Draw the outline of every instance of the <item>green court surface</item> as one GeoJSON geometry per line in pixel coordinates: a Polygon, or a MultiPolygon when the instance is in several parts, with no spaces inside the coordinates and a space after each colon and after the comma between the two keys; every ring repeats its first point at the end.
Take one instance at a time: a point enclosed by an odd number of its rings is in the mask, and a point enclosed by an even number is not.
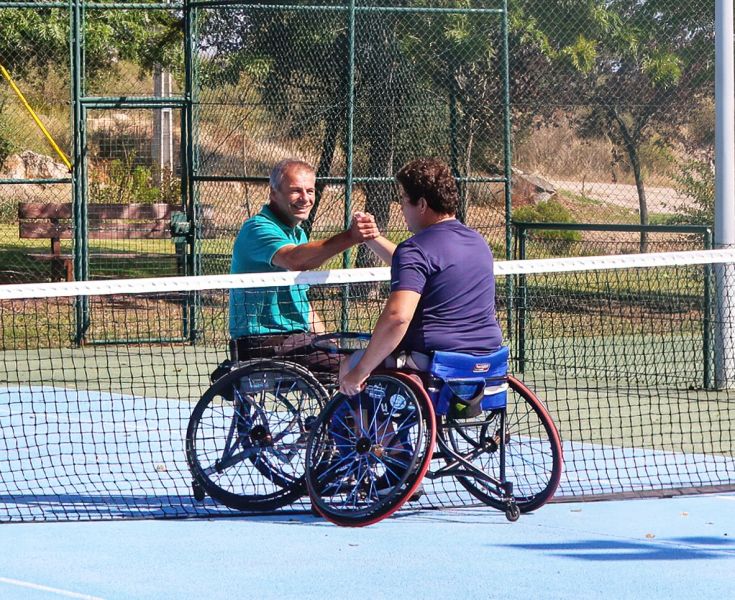
{"type": "Polygon", "coordinates": [[[196,401],[209,385],[209,375],[228,354],[226,344],[218,346],[179,344],[122,344],[118,345],[90,345],[77,348],[64,348],[0,351],[0,385],[46,386],[164,398],[175,398],[196,401]]]}

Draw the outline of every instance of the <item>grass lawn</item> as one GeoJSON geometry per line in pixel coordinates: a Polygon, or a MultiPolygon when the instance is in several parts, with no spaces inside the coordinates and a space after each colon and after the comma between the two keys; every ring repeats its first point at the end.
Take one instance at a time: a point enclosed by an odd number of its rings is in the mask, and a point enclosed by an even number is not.
{"type": "MultiPolygon", "coordinates": [[[[125,278],[168,276],[178,274],[176,260],[176,248],[171,239],[121,239],[119,240],[90,240],[90,266],[93,277],[106,277],[125,278]],[[132,257],[125,258],[126,253],[132,257]]],[[[1,223],[0,228],[0,283],[13,283],[37,281],[47,279],[50,274],[50,261],[36,259],[33,254],[51,254],[50,239],[20,239],[16,223],[1,223]]],[[[201,242],[203,255],[223,260],[228,264],[231,250],[231,240],[209,239],[201,242]]],[[[73,248],[73,240],[61,240],[62,254],[71,255],[73,248]]]]}

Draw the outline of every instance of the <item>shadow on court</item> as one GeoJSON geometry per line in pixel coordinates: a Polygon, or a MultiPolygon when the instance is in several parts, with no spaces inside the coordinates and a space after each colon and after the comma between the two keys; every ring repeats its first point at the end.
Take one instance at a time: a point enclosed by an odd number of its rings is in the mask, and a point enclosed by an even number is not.
{"type": "MultiPolygon", "coordinates": [[[[659,499],[550,504],[511,523],[498,511],[483,507],[443,510],[406,510],[373,526],[358,529],[337,527],[305,511],[255,516],[229,515],[182,519],[168,518],[0,525],[0,542],[5,550],[0,568],[0,598],[70,597],[112,600],[165,600],[189,597],[195,591],[210,600],[228,600],[236,596],[266,600],[338,600],[348,597],[394,600],[398,598],[485,600],[641,600],[668,600],[685,597],[700,600],[720,600],[731,597],[735,564],[735,494],[718,494],[659,499]]],[[[134,497],[140,510],[156,511],[155,502],[134,497]]],[[[93,499],[80,494],[74,501],[93,499]]]]}
{"type": "Polygon", "coordinates": [[[727,540],[715,537],[689,537],[669,539],[653,539],[643,542],[593,539],[569,543],[513,544],[505,547],[555,554],[555,556],[581,560],[592,561],[691,560],[704,560],[731,559],[735,557],[735,541],[727,540]]]}

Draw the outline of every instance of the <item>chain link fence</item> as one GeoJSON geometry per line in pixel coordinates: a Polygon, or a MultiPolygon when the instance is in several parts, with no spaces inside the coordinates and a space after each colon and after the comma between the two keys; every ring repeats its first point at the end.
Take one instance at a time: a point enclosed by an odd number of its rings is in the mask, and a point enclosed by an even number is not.
{"type": "MultiPolygon", "coordinates": [[[[347,10],[347,2],[323,2],[277,7],[235,5],[199,10],[195,55],[199,57],[197,110],[199,117],[197,188],[202,202],[216,206],[221,262],[210,270],[221,270],[227,262],[231,242],[243,219],[258,211],[267,197],[267,176],[271,166],[280,159],[296,155],[317,167],[318,203],[307,226],[314,238],[330,236],[344,227],[354,210],[373,213],[382,231],[397,241],[407,236],[397,204],[393,175],[405,161],[420,155],[439,155],[449,161],[462,184],[462,217],[485,234],[502,256],[505,252],[505,204],[503,175],[505,146],[502,12],[494,2],[476,2],[473,11],[462,10],[459,3],[430,3],[436,11],[421,3],[358,2],[355,11],[347,10]],[[494,165],[490,173],[484,163],[494,165]]],[[[367,266],[373,256],[361,251],[343,264],[367,266]]]]}
{"type": "Polygon", "coordinates": [[[163,104],[182,95],[183,65],[182,3],[58,2],[43,0],[36,2],[0,2],[0,64],[4,70],[0,83],[0,279],[3,283],[70,278],[88,279],[183,274],[186,254],[169,233],[170,215],[185,208],[181,171],[181,108],[163,104]]]}
{"type": "MultiPolygon", "coordinates": [[[[72,144],[69,77],[67,69],[53,67],[58,56],[68,57],[69,11],[39,2],[35,9],[13,8],[0,8],[0,64],[4,71],[0,78],[0,283],[48,278],[49,265],[34,259],[34,252],[50,252],[48,238],[43,244],[39,240],[23,238],[19,234],[18,207],[20,203],[37,201],[47,203],[68,202],[71,196],[71,176],[68,169],[58,157],[49,155],[53,151],[27,111],[16,90],[22,90],[26,103],[36,107],[47,130],[68,155],[72,144]],[[56,25],[44,34],[40,32],[42,25],[51,20],[56,25]]],[[[71,252],[70,239],[61,243],[63,252],[71,252]]]]}
{"type": "MultiPolygon", "coordinates": [[[[644,225],[641,231],[614,234],[580,231],[572,242],[578,253],[653,250],[658,246],[647,225],[710,224],[713,218],[714,64],[714,4],[703,0],[652,1],[458,0],[308,0],[276,3],[80,1],[0,2],[0,63],[60,148],[76,165],[70,173],[40,130],[7,77],[0,82],[0,281],[40,281],[54,275],[49,221],[22,229],[18,209],[24,202],[71,205],[58,252],[74,258],[77,278],[227,272],[232,243],[241,223],[267,201],[267,175],[274,162],[293,155],[310,161],[318,170],[318,204],[308,225],[313,238],[325,237],[343,228],[353,210],[370,210],[388,236],[397,241],[407,236],[397,206],[393,175],[404,162],[419,155],[437,155],[451,163],[461,185],[461,218],[485,235],[499,257],[511,256],[510,221],[644,225]],[[178,237],[132,238],[150,209],[125,218],[117,233],[93,234],[95,219],[81,210],[94,204],[169,206],[165,214],[181,211],[191,226],[178,237]],[[508,213],[507,180],[512,181],[512,215],[508,213]]],[[[370,255],[358,252],[329,266],[369,265],[370,255]]],[[[673,240],[668,249],[688,249],[691,242],[673,240]]],[[[563,242],[553,253],[570,252],[563,242]]]]}
{"type": "MultiPolygon", "coordinates": [[[[662,2],[617,0],[578,3],[549,0],[522,0],[511,3],[511,78],[517,85],[512,101],[514,121],[514,164],[519,170],[513,207],[515,220],[550,220],[547,213],[553,213],[557,221],[651,225],[664,224],[712,224],[714,187],[713,165],[714,133],[714,3],[701,0],[667,1],[662,2]],[[540,206],[522,195],[526,188],[547,203],[540,206]]],[[[639,250],[648,251],[650,234],[643,232],[639,237],[639,250]]]]}

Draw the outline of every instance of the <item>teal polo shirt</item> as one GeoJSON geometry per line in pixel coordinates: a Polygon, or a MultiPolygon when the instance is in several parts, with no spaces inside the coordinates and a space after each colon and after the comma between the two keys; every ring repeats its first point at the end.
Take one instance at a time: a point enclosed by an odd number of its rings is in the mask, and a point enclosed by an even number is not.
{"type": "MultiPolygon", "coordinates": [[[[308,285],[299,285],[251,289],[234,289],[230,291],[229,329],[232,338],[263,334],[275,334],[310,331],[310,306],[307,295],[308,285]]],[[[300,226],[290,227],[281,222],[268,206],[264,206],[260,213],[245,221],[234,243],[231,267],[231,274],[277,272],[288,270],[272,264],[273,255],[284,246],[304,244],[309,240],[300,226]]]]}

